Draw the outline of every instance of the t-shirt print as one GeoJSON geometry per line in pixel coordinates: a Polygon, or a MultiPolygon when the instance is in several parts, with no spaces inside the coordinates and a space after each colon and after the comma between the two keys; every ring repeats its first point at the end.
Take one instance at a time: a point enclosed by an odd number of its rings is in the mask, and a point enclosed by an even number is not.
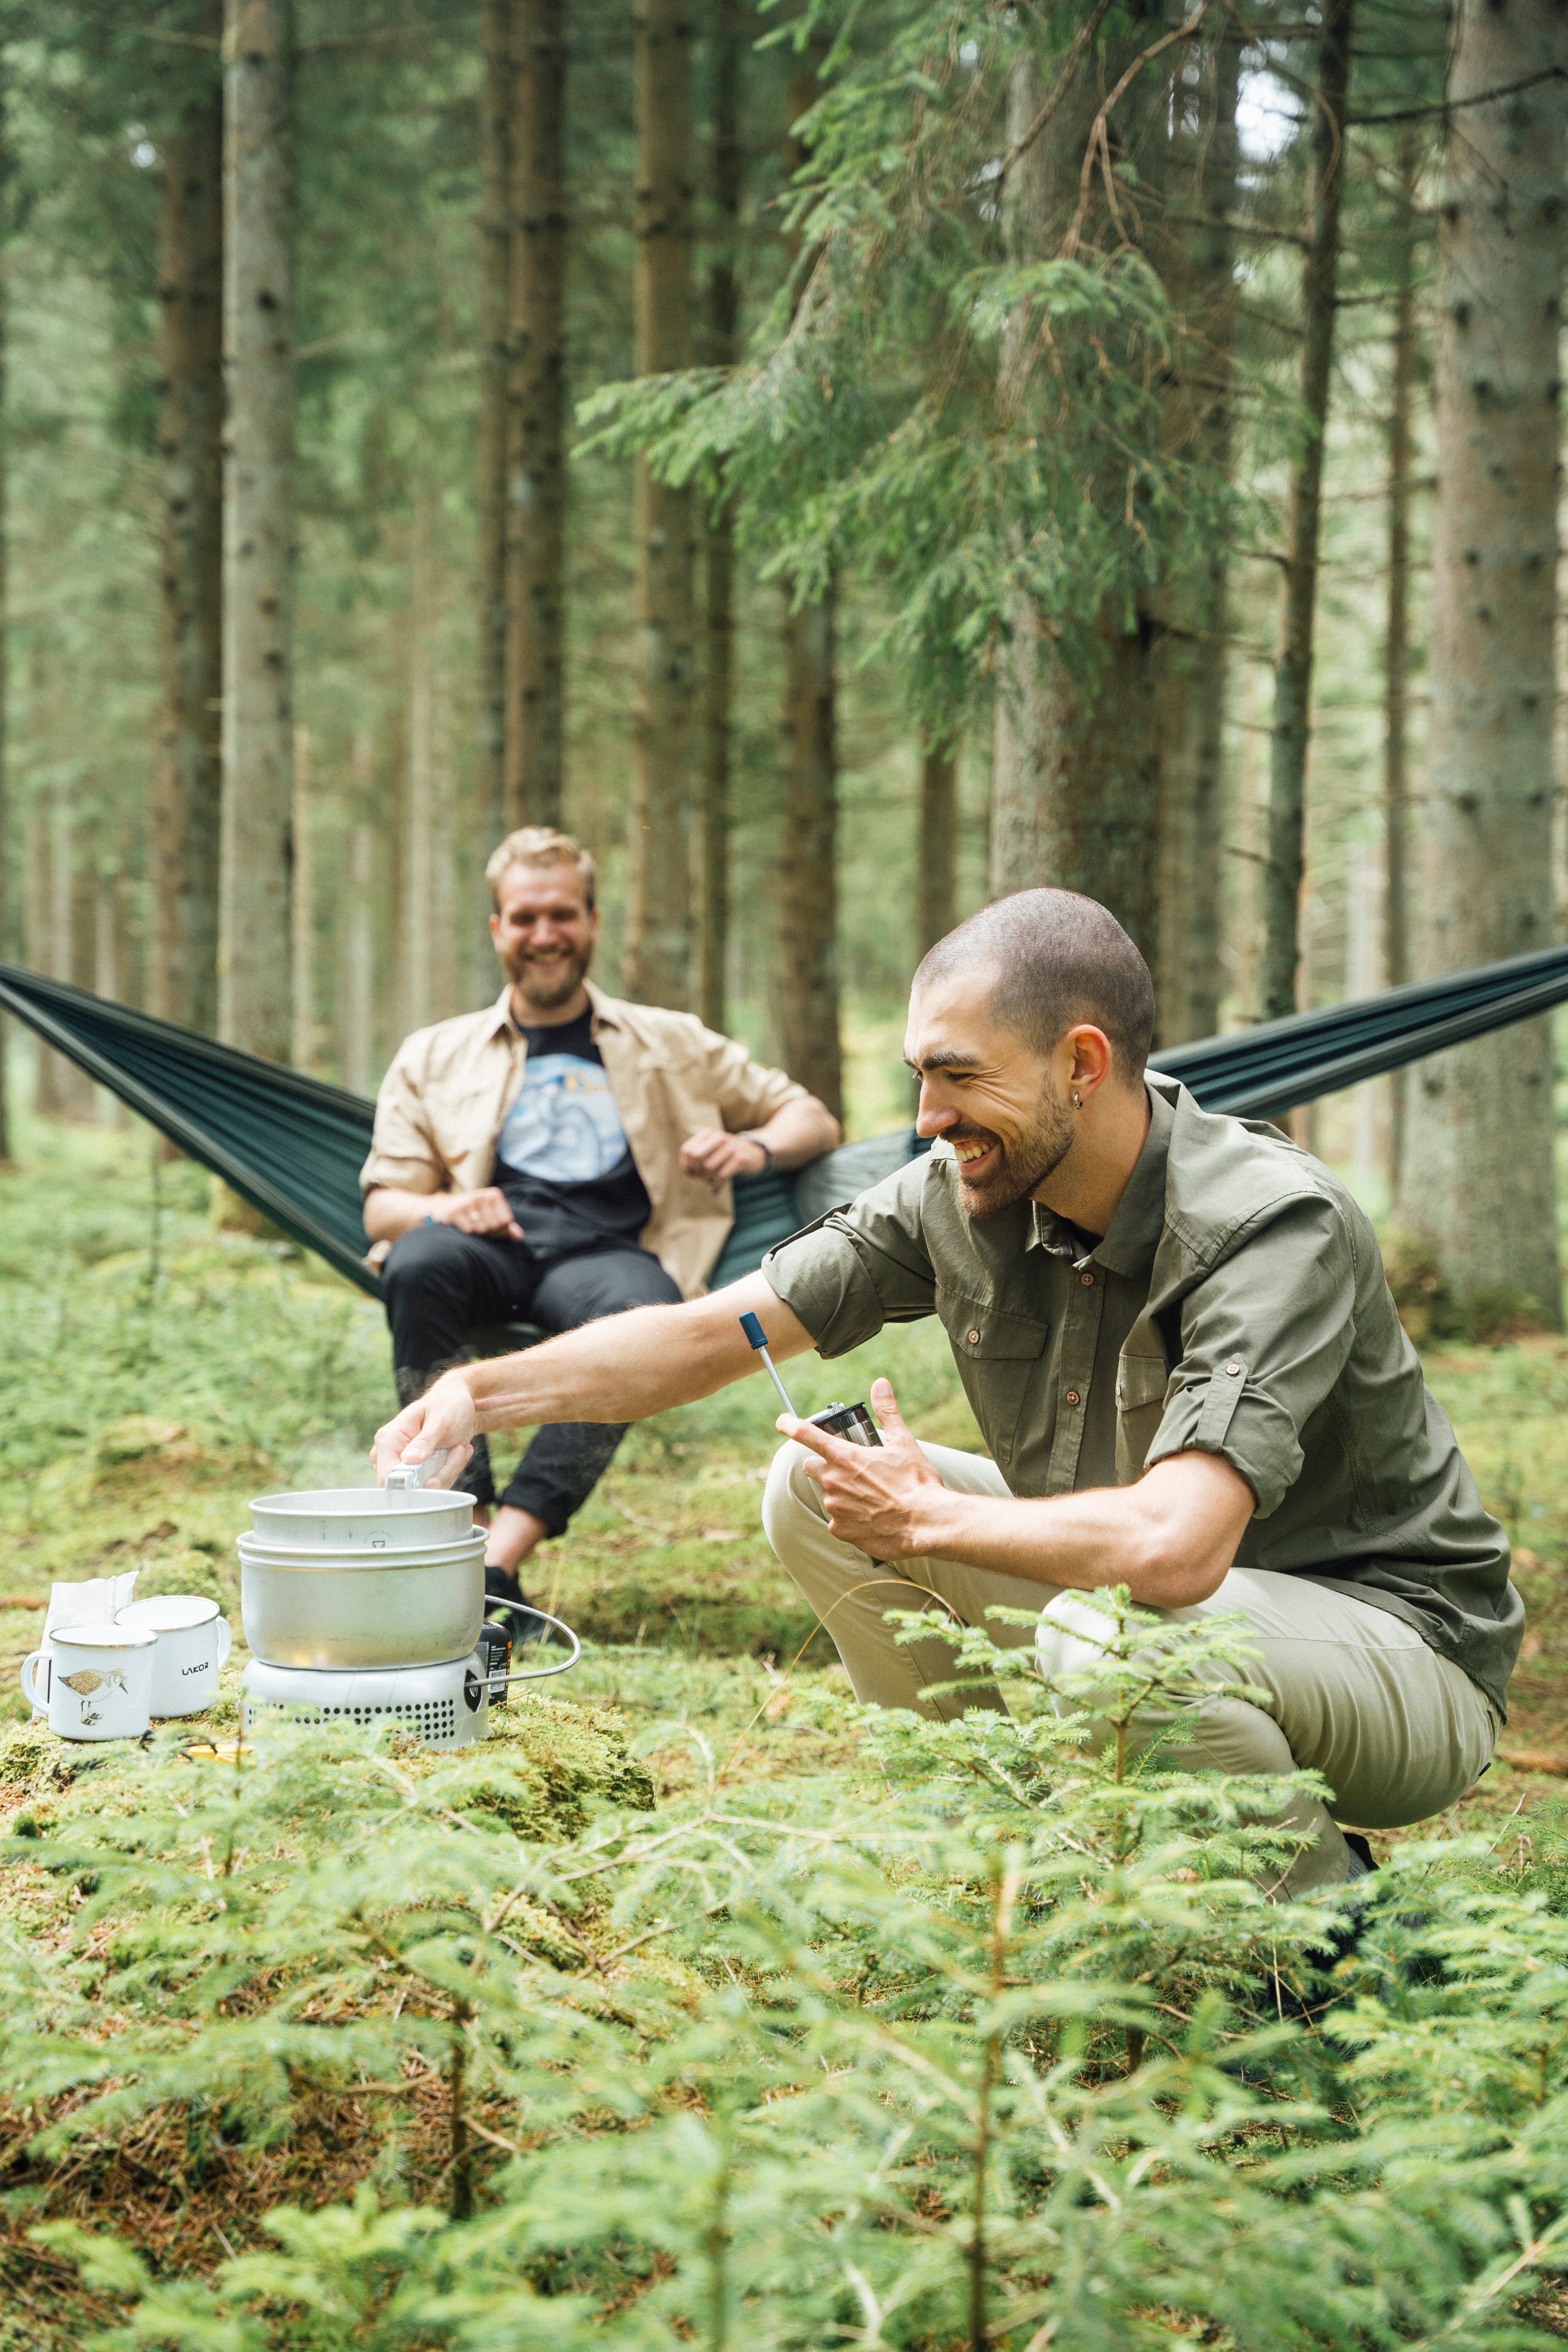
{"type": "Polygon", "coordinates": [[[498,1156],[512,1170],[554,1184],[589,1183],[613,1173],[628,1150],[626,1136],[606,1072],[601,1066],[567,1053],[529,1055],[525,1064],[521,1089],[498,1139],[498,1156]]]}

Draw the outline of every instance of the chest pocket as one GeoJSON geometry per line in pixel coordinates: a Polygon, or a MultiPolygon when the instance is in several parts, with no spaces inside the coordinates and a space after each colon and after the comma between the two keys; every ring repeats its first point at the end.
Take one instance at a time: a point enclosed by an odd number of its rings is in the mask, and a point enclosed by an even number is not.
{"type": "Polygon", "coordinates": [[[1164,1356],[1123,1352],[1118,1360],[1117,1381],[1116,1469],[1118,1485],[1126,1486],[1136,1482],[1143,1475],[1147,1454],[1162,1422],[1170,1376],[1164,1356]]]}
{"type": "Polygon", "coordinates": [[[968,1400],[993,1458],[1005,1468],[1011,1456],[1026,1396],[1050,1332],[1048,1323],[1001,1313],[995,1307],[939,1287],[935,1299],[936,1311],[947,1332],[968,1400]]]}

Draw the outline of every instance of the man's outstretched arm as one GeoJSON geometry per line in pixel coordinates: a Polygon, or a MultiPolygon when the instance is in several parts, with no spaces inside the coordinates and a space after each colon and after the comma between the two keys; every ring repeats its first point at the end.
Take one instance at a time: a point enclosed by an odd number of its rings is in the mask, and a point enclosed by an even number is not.
{"type": "MultiPolygon", "coordinates": [[[[629,1423],[706,1396],[756,1370],[757,1358],[739,1326],[742,1312],[759,1316],[775,1360],[799,1355],[814,1347],[812,1337],[759,1273],[705,1297],[679,1305],[642,1307],[610,1316],[521,1352],[456,1368],[377,1433],[373,1452],[378,1480],[401,1461],[417,1464],[443,1446],[454,1451],[432,1484],[449,1487],[459,1477],[477,1432],[570,1422],[629,1423]]],[[[759,1391],[759,1412],[770,1402],[759,1391]]]]}

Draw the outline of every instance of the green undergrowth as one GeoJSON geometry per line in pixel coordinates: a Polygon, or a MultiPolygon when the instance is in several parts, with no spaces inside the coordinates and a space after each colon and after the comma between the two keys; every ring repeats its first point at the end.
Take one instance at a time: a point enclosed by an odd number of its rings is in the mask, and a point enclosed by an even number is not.
{"type": "MultiPolygon", "coordinates": [[[[50,1581],[138,1568],[141,1591],[206,1591],[238,1617],[233,1539],[257,1491],[356,1481],[391,1390],[380,1310],[301,1256],[209,1224],[205,1179],[150,1161],[145,1137],[24,1129],[24,1165],[0,1176],[8,1354],[0,1367],[0,1660],[10,1693],[0,1769],[0,2346],[314,2352],[575,2344],[992,2348],[1503,2347],[1568,2334],[1568,1848],[1561,1780],[1499,1765],[1446,1822],[1384,1840],[1357,1955],[1339,1959],[1329,1904],[1265,1905],[1269,1789],[1115,1769],[1115,1680],[1047,1695],[1016,1650],[1002,1657],[1013,1713],[939,1728],[863,1712],[759,1532],[774,1403],[761,1380],[637,1431],[566,1539],[542,1551],[530,1582],[589,1637],[571,1677],[513,1698],[485,1748],[456,1756],[282,1725],[216,1763],[178,1753],[203,1728],[233,1751],[237,1656],[214,1715],[129,1749],[67,1750],[26,1725],[15,1677],[50,1581]]],[[[1522,1748],[1563,1749],[1568,1622],[1568,1350],[1540,1336],[1431,1351],[1427,1370],[1517,1549],[1531,1623],[1505,1738],[1522,1748]]],[[[978,1444],[939,1331],[927,1324],[787,1376],[806,1408],[889,1375],[921,1434],[978,1444]]],[[[1160,1669],[1178,1702],[1199,1662],[1180,1630],[1160,1669]]]]}
{"type": "Polygon", "coordinates": [[[1545,1821],[1529,1868],[1505,1867],[1483,1842],[1405,1850],[1372,1887],[1355,1955],[1340,1957],[1342,1903],[1264,1899],[1289,1849],[1268,1822],[1282,1785],[1185,1775],[1158,1754],[1129,1769],[1117,1733],[1143,1697],[1181,1708],[1212,1675],[1246,1675],[1237,1625],[1161,1626],[1107,1595],[1096,1667],[1044,1693],[1026,1654],[968,1638],[963,1672],[994,1668],[1031,1704],[939,1727],[857,1708],[821,1680],[805,1696],[830,1752],[784,1780],[742,1783],[703,1724],[649,1723],[642,1747],[688,1746],[694,1778],[656,1811],[606,1802],[577,1821],[520,1822],[494,1795],[511,1769],[501,1752],[429,1757],[355,1735],[273,1725],[232,1762],[183,1763],[172,1733],[77,1773],[10,1841],[0,1959],[0,2256],[15,2342],[246,2352],[535,2346],[1057,2347],[1087,2352],[1194,2339],[1247,2351],[1405,2343],[1499,2348],[1553,2341],[1557,2267],[1568,2258],[1568,1924],[1557,1904],[1568,1834],[1545,1821]]]}

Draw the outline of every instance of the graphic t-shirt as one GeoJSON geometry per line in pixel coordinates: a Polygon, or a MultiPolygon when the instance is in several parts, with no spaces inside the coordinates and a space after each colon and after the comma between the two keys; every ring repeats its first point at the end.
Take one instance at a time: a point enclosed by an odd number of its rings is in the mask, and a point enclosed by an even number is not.
{"type": "Polygon", "coordinates": [[[635,1164],[598,1046],[593,1039],[591,1010],[566,1024],[523,1028],[527,1052],[521,1087],[498,1139],[494,1182],[507,1196],[534,1256],[548,1259],[606,1244],[635,1245],[652,1212],[649,1197],[635,1164]]]}

